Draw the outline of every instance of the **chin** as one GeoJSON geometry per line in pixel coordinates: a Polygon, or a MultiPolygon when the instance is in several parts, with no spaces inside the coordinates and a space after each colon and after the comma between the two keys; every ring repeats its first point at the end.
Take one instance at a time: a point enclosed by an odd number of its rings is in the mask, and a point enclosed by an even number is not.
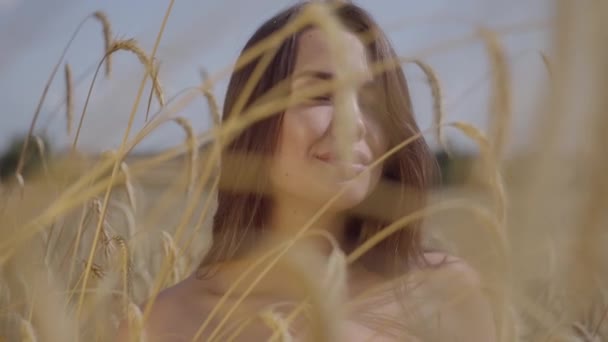
{"type": "Polygon", "coordinates": [[[336,194],[345,186],[349,186],[345,189],[344,189],[342,194],[332,205],[332,209],[336,211],[343,211],[348,210],[358,205],[365,200],[365,199],[369,194],[367,184],[350,184],[346,183],[335,187],[335,191],[331,191],[322,202],[323,204],[330,200],[336,194]]]}

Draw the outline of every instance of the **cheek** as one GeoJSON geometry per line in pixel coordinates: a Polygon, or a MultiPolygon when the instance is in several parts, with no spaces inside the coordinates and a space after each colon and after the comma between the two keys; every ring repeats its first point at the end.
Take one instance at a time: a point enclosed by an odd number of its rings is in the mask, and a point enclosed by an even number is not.
{"type": "Polygon", "coordinates": [[[389,150],[389,146],[388,137],[384,129],[377,123],[370,120],[367,124],[367,128],[368,134],[366,140],[366,142],[370,149],[374,160],[381,157],[389,150]]]}
{"type": "Polygon", "coordinates": [[[284,155],[304,157],[308,156],[312,147],[318,141],[326,134],[329,128],[332,114],[329,108],[314,107],[316,108],[298,109],[290,109],[285,112],[281,130],[281,137],[278,150],[277,148],[278,155],[284,155]]]}
{"type": "Polygon", "coordinates": [[[279,141],[273,160],[271,173],[275,183],[279,182],[282,183],[291,179],[297,180],[304,178],[309,171],[307,169],[310,167],[312,151],[316,145],[325,135],[329,128],[331,120],[331,109],[318,107],[317,108],[297,109],[299,108],[289,109],[284,113],[279,141]]]}

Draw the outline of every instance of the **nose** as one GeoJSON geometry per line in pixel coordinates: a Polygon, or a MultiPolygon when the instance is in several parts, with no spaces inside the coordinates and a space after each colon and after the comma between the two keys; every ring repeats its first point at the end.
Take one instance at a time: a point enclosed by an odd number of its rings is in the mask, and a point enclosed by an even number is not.
{"type": "MultiPolygon", "coordinates": [[[[365,122],[364,114],[359,104],[355,102],[350,104],[347,110],[350,112],[347,116],[349,121],[346,126],[350,127],[351,131],[346,135],[355,141],[349,141],[350,144],[355,143],[364,139],[367,134],[367,126],[365,122]]],[[[340,124],[338,123],[335,116],[331,121],[331,128],[332,134],[337,135],[336,130],[342,130],[336,126],[340,124]]]]}
{"type": "Polygon", "coordinates": [[[355,134],[354,134],[357,139],[357,141],[364,139],[365,136],[367,132],[366,124],[365,123],[363,114],[358,105],[357,104],[354,118],[355,122],[355,134]]]}
{"type": "MultiPolygon", "coordinates": [[[[365,137],[367,133],[367,129],[364,117],[364,114],[358,104],[353,105],[349,106],[348,110],[350,115],[347,115],[347,120],[349,120],[350,124],[346,123],[345,127],[346,126],[350,127],[348,136],[355,138],[355,142],[361,140],[365,137]]],[[[330,129],[334,131],[337,129],[336,125],[339,125],[338,121],[335,117],[331,119],[330,129]]]]}

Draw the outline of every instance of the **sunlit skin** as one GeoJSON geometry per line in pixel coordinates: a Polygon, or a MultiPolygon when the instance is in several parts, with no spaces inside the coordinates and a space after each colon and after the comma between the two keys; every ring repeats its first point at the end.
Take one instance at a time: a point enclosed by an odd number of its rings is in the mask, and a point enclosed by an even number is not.
{"type": "MultiPolygon", "coordinates": [[[[336,111],[332,92],[322,94],[285,110],[278,148],[273,160],[270,178],[276,205],[272,213],[272,226],[275,231],[293,231],[301,227],[329,200],[341,189],[345,192],[315,224],[313,228],[331,231],[337,236],[342,235],[337,230],[342,226],[340,212],[358,204],[369,194],[380,178],[380,167],[375,168],[368,172],[361,171],[387,150],[387,143],[373,112],[365,110],[361,92],[374,85],[364,46],[354,34],[343,32],[342,38],[349,50],[345,52],[347,68],[350,74],[362,75],[360,83],[345,95],[349,113],[355,122],[353,135],[355,139],[350,143],[351,161],[340,161],[334,128],[336,111]]],[[[331,81],[338,71],[332,55],[332,50],[324,34],[319,29],[312,29],[302,34],[299,40],[299,51],[296,61],[292,86],[292,96],[298,95],[299,90],[331,81]]]]}
{"type": "MultiPolygon", "coordinates": [[[[365,48],[356,36],[344,31],[340,36],[346,48],[347,64],[351,71],[361,75],[360,81],[347,98],[348,107],[356,123],[352,144],[353,160],[346,162],[339,159],[333,125],[336,113],[331,94],[319,96],[288,108],[285,113],[278,147],[273,159],[270,171],[272,193],[276,201],[270,220],[275,242],[291,236],[309,220],[325,202],[341,189],[346,191],[335,203],[311,228],[327,231],[339,239],[342,222],[341,212],[360,203],[376,185],[380,177],[380,168],[375,169],[356,177],[364,167],[387,151],[387,143],[372,111],[366,110],[362,91],[370,87],[372,78],[365,48]]],[[[201,280],[192,275],[180,283],[161,292],[154,304],[146,329],[150,341],[190,341],[211,310],[233,282],[245,269],[251,260],[242,260],[223,263],[217,274],[208,279],[201,280]]],[[[437,309],[454,291],[446,291],[441,285],[449,281],[455,288],[473,289],[461,304],[441,310],[442,326],[435,328],[442,342],[457,337],[464,341],[494,341],[490,309],[479,292],[477,275],[462,262],[448,257],[448,264],[428,275],[426,281],[409,295],[424,299],[424,307],[430,310],[437,309]]],[[[317,29],[310,29],[300,36],[292,86],[292,97],[303,87],[312,86],[330,78],[339,71],[333,61],[329,42],[325,34],[317,29]]],[[[285,269],[280,266],[272,270],[240,306],[238,313],[254,312],[274,303],[297,299],[297,295],[291,288],[294,284],[285,277],[285,269]]],[[[375,285],[381,285],[385,279],[358,266],[350,266],[348,270],[347,293],[350,298],[375,285]]],[[[377,333],[357,319],[356,312],[350,312],[340,326],[340,341],[365,341],[377,333]]],[[[384,315],[392,315],[396,321],[405,322],[396,298],[383,303],[367,305],[362,310],[384,315]]],[[[258,320],[245,329],[238,340],[243,341],[266,340],[271,331],[258,320]]],[[[202,335],[202,341],[211,332],[238,295],[233,295],[202,335]]],[[[330,245],[323,238],[307,239],[306,245],[328,254],[330,245]]],[[[439,261],[446,256],[439,253],[426,253],[430,261],[439,261]]],[[[391,341],[395,339],[381,334],[375,341],[391,341]]],[[[128,333],[124,323],[120,333],[123,339],[128,333]]],[[[238,287],[237,294],[241,293],[244,287],[238,287]]],[[[324,274],[322,264],[318,274],[324,274]]],[[[253,252],[252,259],[260,255],[253,252]]]]}

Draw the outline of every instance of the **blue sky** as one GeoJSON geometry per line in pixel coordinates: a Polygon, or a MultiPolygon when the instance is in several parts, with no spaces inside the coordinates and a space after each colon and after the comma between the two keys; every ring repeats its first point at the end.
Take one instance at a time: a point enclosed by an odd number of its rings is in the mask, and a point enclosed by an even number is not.
{"type": "MultiPolygon", "coordinates": [[[[458,44],[453,44],[482,26],[502,30],[509,27],[519,28],[500,35],[508,53],[514,86],[515,115],[510,150],[515,153],[524,146],[535,110],[534,99],[540,95],[537,89],[545,84],[547,77],[539,52],[550,51],[550,23],[553,8],[551,0],[358,0],[358,4],[369,10],[385,29],[399,54],[410,56],[419,56],[436,69],[443,87],[447,119],[469,121],[484,130],[487,124],[487,105],[490,80],[485,50],[479,41],[471,40],[458,44]]],[[[135,38],[146,51],[151,51],[155,37],[168,4],[168,0],[125,0],[87,1],[65,0],[0,0],[0,40],[3,46],[0,56],[0,94],[3,103],[0,119],[0,149],[5,148],[12,136],[26,132],[47,78],[73,31],[84,17],[96,10],[104,10],[111,21],[114,37],[135,38]]],[[[185,88],[196,85],[199,81],[199,68],[204,67],[212,73],[230,66],[235,60],[242,46],[258,25],[295,0],[208,0],[177,0],[157,54],[161,64],[160,77],[168,98],[185,88]]],[[[95,85],[79,146],[86,151],[99,151],[115,148],[120,141],[143,71],[133,56],[121,53],[114,56],[114,73],[111,79],[100,78],[95,85]]],[[[99,61],[104,50],[100,24],[91,20],[83,28],[66,56],[78,81],[75,93],[76,114],[80,115],[92,76],[91,70],[99,61]]],[[[61,69],[50,90],[38,124],[39,131],[45,129],[53,144],[60,149],[72,140],[66,135],[65,110],[61,105],[65,96],[63,73],[61,69]]],[[[409,82],[418,121],[423,128],[430,126],[432,117],[430,93],[424,77],[416,67],[406,64],[405,69],[409,82]]],[[[183,141],[183,132],[175,125],[168,124],[149,136],[140,146],[139,151],[154,150],[183,141]]],[[[209,127],[210,116],[202,99],[194,102],[181,113],[190,120],[200,133],[209,127]]],[[[450,130],[448,136],[456,145],[466,149],[473,146],[456,132],[450,130]]],[[[227,80],[225,79],[214,88],[218,98],[222,100],[227,80]]],[[[143,125],[145,104],[136,119],[136,129],[143,125]]]]}

